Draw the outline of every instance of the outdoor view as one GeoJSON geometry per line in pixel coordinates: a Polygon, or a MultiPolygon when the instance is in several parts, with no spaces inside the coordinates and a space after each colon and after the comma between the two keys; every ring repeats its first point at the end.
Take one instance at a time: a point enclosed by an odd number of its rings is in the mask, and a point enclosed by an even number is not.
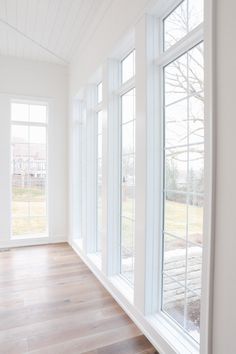
{"type": "Polygon", "coordinates": [[[121,263],[123,275],[133,284],[134,270],[134,243],[135,241],[134,236],[135,232],[134,228],[135,218],[135,89],[133,89],[122,96],[122,172],[121,176],[122,180],[121,197],[121,263]]]}
{"type": "Polygon", "coordinates": [[[96,250],[97,252],[101,252],[101,246],[102,226],[102,110],[97,113],[97,164],[97,231],[96,250]]]}
{"type": "MultiPolygon", "coordinates": [[[[134,255],[135,231],[134,227],[135,223],[135,88],[133,88],[121,96],[121,274],[132,284],[134,280],[134,255]]],[[[124,83],[131,79],[135,74],[135,51],[133,51],[121,62],[122,74],[122,83],[124,83]]]]}
{"type": "Polygon", "coordinates": [[[47,233],[47,206],[46,197],[47,193],[46,189],[47,171],[47,145],[46,140],[47,130],[46,126],[47,120],[47,107],[43,105],[29,104],[16,102],[11,104],[11,116],[12,120],[11,135],[11,163],[12,185],[12,236],[30,236],[43,235],[47,233]]]}
{"type": "MultiPolygon", "coordinates": [[[[165,179],[163,193],[164,197],[163,234],[163,285],[162,310],[166,313],[187,331],[195,340],[199,341],[200,315],[201,282],[202,246],[203,224],[204,180],[204,82],[203,43],[201,42],[173,61],[164,68],[164,113],[165,117],[164,128],[165,132],[164,153],[164,163],[165,179]]],[[[197,1],[185,0],[164,20],[164,49],[167,50],[203,21],[203,1],[197,1]]]]}

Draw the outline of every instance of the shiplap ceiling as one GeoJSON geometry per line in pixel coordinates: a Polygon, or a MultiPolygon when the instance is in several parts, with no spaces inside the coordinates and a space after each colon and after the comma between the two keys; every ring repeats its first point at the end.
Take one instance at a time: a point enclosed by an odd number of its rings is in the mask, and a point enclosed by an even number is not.
{"type": "Polygon", "coordinates": [[[77,50],[92,34],[98,24],[102,19],[112,0],[0,0],[0,55],[4,55],[64,64],[68,64],[77,50]]]}

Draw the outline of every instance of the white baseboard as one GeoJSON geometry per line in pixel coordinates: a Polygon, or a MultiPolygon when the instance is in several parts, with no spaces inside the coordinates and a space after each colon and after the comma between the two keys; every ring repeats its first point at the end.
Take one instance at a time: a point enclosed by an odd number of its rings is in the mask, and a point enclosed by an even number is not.
{"type": "Polygon", "coordinates": [[[0,241],[0,249],[3,248],[22,247],[27,246],[42,245],[51,244],[68,242],[67,236],[59,235],[58,236],[52,237],[42,237],[22,238],[18,238],[20,239],[15,238],[10,240],[4,240],[0,241]]]}

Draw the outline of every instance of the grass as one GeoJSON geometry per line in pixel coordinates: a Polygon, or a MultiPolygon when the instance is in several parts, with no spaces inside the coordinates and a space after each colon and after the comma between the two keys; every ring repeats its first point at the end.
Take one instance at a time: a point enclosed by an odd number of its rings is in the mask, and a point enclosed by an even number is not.
{"type": "Polygon", "coordinates": [[[202,243],[202,236],[203,214],[203,207],[194,206],[190,205],[187,208],[186,204],[170,201],[166,201],[165,210],[165,231],[171,234],[181,237],[186,238],[186,219],[188,215],[188,240],[200,244],[202,243]]]}
{"type": "MultiPolygon", "coordinates": [[[[13,221],[13,235],[21,235],[26,233],[33,234],[39,234],[46,231],[46,211],[45,194],[43,189],[39,187],[27,188],[21,188],[15,187],[13,190],[13,201],[12,205],[13,221]],[[31,217],[28,217],[29,213],[31,217]]],[[[202,240],[202,231],[203,209],[202,207],[193,206],[189,205],[187,210],[186,204],[170,201],[166,201],[165,210],[165,229],[168,233],[185,238],[186,234],[186,218],[188,213],[189,224],[189,228],[188,232],[190,241],[201,244],[202,240]]],[[[123,237],[122,243],[125,248],[129,249],[133,249],[133,222],[127,219],[123,218],[122,225],[123,237]]],[[[123,202],[122,215],[130,218],[134,218],[134,210],[133,199],[127,197],[123,202]]]]}
{"type": "Polygon", "coordinates": [[[12,226],[12,231],[14,236],[31,234],[33,235],[46,233],[47,225],[46,216],[45,218],[46,212],[45,193],[40,187],[28,188],[18,188],[13,188],[12,203],[12,213],[13,217],[12,226]]]}

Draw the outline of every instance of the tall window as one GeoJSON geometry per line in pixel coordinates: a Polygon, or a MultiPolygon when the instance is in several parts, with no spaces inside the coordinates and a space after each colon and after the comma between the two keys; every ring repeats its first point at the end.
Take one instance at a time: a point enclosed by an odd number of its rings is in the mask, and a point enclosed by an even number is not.
{"type": "Polygon", "coordinates": [[[203,20],[203,1],[184,0],[177,8],[163,20],[164,34],[164,52],[174,45],[176,49],[181,38],[183,52],[172,50],[173,56],[163,68],[164,86],[164,140],[163,151],[164,159],[163,212],[163,257],[162,280],[162,310],[198,342],[199,340],[200,316],[201,282],[202,248],[203,226],[204,182],[204,81],[203,44],[200,37],[196,43],[196,36],[191,37],[191,31],[197,27],[203,20]],[[188,41],[184,42],[185,37],[188,33],[188,41]]]}
{"type": "Polygon", "coordinates": [[[47,105],[41,104],[32,104],[21,102],[12,102],[11,107],[11,118],[12,122],[11,129],[11,164],[12,186],[12,236],[35,236],[46,235],[48,226],[47,217],[47,105]]]}
{"type": "Polygon", "coordinates": [[[121,95],[121,129],[120,127],[121,135],[121,200],[120,204],[121,214],[121,221],[120,219],[121,229],[120,237],[121,243],[121,274],[131,283],[133,283],[134,273],[134,242],[135,212],[135,91],[134,84],[131,79],[134,78],[135,72],[135,51],[133,51],[121,62],[122,74],[122,84],[124,84],[131,80],[131,85],[126,92],[121,95]]]}
{"type": "MultiPolygon", "coordinates": [[[[101,108],[102,107],[98,106],[98,111],[96,116],[97,118],[97,232],[96,247],[96,251],[99,252],[101,251],[101,245],[102,223],[102,113],[101,108]]],[[[101,105],[103,97],[102,96],[102,82],[98,84],[97,89],[97,105],[101,105]]]]}

